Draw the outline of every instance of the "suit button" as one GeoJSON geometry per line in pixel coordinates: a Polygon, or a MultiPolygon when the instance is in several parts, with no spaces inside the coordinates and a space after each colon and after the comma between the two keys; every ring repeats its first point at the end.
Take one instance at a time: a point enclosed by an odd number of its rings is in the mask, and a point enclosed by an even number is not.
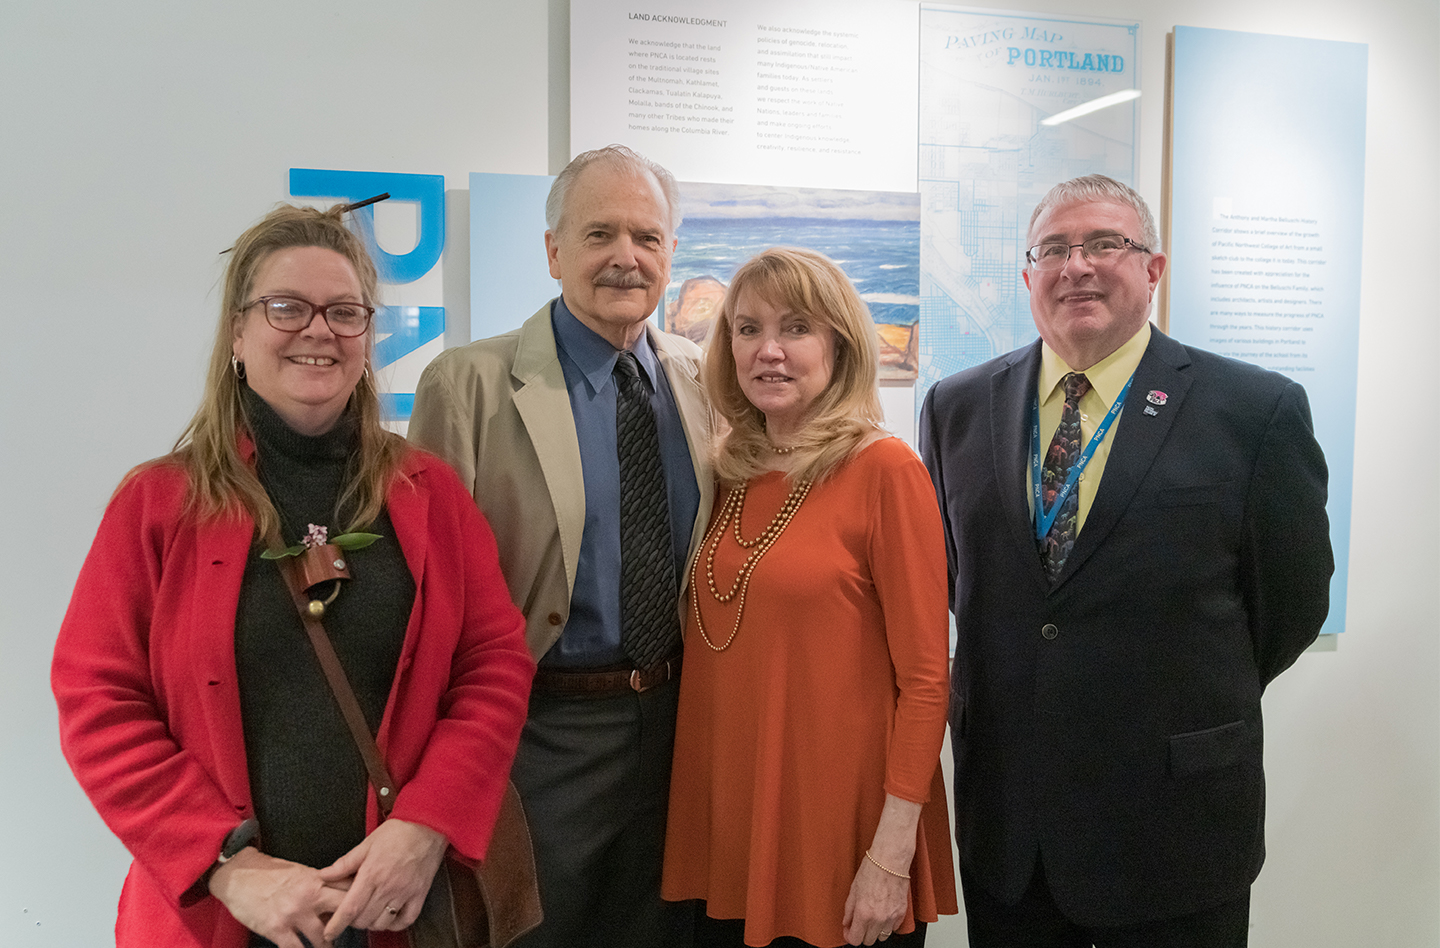
{"type": "Polygon", "coordinates": [[[547,618],[548,624],[552,626],[560,626],[563,622],[563,618],[558,612],[551,612],[547,618]]]}
{"type": "Polygon", "coordinates": [[[1053,624],[1046,623],[1042,628],[1041,631],[1042,636],[1048,640],[1053,640],[1057,638],[1058,634],[1058,628],[1053,624]]]}

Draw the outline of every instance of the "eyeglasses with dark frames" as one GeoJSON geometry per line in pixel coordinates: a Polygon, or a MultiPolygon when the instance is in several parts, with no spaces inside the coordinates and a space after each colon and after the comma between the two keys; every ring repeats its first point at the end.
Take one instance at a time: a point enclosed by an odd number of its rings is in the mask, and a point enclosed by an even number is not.
{"type": "Polygon", "coordinates": [[[332,333],[340,337],[356,337],[365,333],[375,312],[374,308],[360,303],[350,302],[338,302],[317,306],[305,300],[286,296],[263,296],[242,306],[242,312],[261,304],[268,324],[279,331],[289,333],[298,333],[310,326],[315,316],[323,318],[332,333]]]}
{"type": "Polygon", "coordinates": [[[1067,264],[1074,249],[1080,248],[1086,259],[1099,263],[1107,263],[1116,259],[1118,254],[1128,247],[1149,254],[1150,250],[1119,234],[1109,234],[1092,237],[1078,244],[1068,244],[1062,241],[1043,242],[1028,249],[1026,253],[1027,262],[1036,270],[1060,270],[1067,264]]]}

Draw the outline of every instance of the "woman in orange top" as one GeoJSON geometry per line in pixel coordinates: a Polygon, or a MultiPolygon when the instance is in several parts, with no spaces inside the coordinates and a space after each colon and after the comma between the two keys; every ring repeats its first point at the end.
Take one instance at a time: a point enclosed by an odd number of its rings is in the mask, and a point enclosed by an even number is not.
{"type": "Polygon", "coordinates": [[[914,452],[880,428],[875,331],[862,300],[836,264],[808,250],[773,248],[737,271],[710,339],[706,371],[710,399],[730,426],[717,447],[715,469],[722,488],[692,578],[663,885],[668,899],[698,899],[696,945],[922,945],[926,922],[957,911],[945,795],[938,765],[948,696],[946,567],[941,524],[931,480],[914,452]]]}

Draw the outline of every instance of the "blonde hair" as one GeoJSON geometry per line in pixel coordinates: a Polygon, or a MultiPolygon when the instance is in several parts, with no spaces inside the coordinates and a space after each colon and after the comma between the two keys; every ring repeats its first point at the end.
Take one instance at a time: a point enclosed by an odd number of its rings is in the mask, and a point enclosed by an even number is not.
{"type": "Polygon", "coordinates": [[[814,402],[797,437],[792,441],[790,481],[821,481],[850,457],[883,419],[877,388],[879,358],[874,322],[851,282],[833,261],[808,249],[779,247],[767,249],[741,266],[731,282],[706,348],[705,381],[712,406],[729,425],[715,448],[714,468],[722,483],[734,486],[768,470],[771,451],[763,413],[749,402],[739,384],[731,343],[739,297],[747,293],[834,330],[834,365],[830,383],[814,402]]]}
{"type": "MultiPolygon", "coordinates": [[[[362,239],[345,227],[342,219],[348,205],[340,205],[325,211],[282,204],[246,231],[230,252],[215,339],[200,406],[168,456],[160,461],[178,463],[188,474],[187,509],[204,520],[245,510],[254,520],[258,539],[280,529],[279,517],[253,466],[241,458],[240,437],[251,433],[243,402],[243,387],[231,365],[232,346],[259,269],[274,252],[294,247],[319,247],[337,252],[351,264],[360,282],[364,303],[374,306],[378,283],[377,272],[362,239]]],[[[355,511],[344,533],[374,522],[384,504],[386,491],[397,474],[406,449],[403,439],[382,427],[379,396],[371,371],[362,375],[348,403],[358,422],[358,450],[349,467],[335,513],[348,508],[355,511]]],[[[372,319],[365,341],[367,364],[373,354],[375,326],[372,319]]]]}

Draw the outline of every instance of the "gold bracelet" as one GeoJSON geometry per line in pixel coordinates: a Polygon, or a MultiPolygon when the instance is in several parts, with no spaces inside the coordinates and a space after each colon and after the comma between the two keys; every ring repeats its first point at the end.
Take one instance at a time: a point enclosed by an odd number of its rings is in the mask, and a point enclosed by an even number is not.
{"type": "Polygon", "coordinates": [[[868,848],[864,855],[869,861],[882,871],[892,876],[907,880],[911,879],[909,875],[894,871],[879,863],[870,853],[868,848]]]}

